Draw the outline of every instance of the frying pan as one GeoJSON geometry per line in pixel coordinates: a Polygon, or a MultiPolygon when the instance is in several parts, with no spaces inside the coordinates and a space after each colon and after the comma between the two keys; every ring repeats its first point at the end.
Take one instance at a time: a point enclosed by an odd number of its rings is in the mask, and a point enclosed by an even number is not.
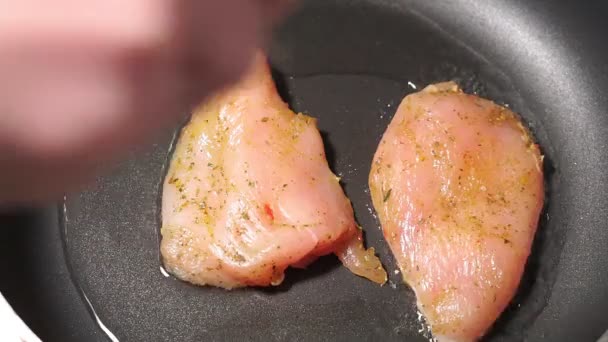
{"type": "Polygon", "coordinates": [[[374,246],[389,271],[391,280],[383,288],[349,273],[333,256],[324,257],[305,270],[289,270],[284,285],[270,289],[245,289],[229,292],[189,285],[161,273],[158,246],[160,186],[177,127],[125,161],[83,193],[70,195],[57,207],[25,210],[3,217],[0,262],[4,272],[0,289],[23,319],[45,341],[198,341],[231,340],[279,341],[355,340],[426,341],[429,337],[418,317],[412,292],[393,271],[397,268],[380,232],[371,205],[366,181],[374,149],[403,96],[432,82],[453,79],[465,89],[509,106],[521,115],[545,153],[547,199],[531,255],[518,294],[484,340],[491,341],[596,341],[608,327],[608,184],[606,151],[608,144],[608,49],[605,44],[607,5],[599,1],[498,0],[483,1],[379,0],[313,0],[304,2],[298,11],[277,31],[269,51],[276,81],[283,97],[296,110],[318,117],[331,167],[342,177],[345,189],[353,203],[358,222],[364,227],[368,245],[374,246]]]}

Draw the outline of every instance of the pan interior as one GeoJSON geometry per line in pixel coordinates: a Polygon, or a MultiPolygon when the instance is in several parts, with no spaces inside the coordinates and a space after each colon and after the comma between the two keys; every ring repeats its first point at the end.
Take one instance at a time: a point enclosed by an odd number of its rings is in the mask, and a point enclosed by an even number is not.
{"type": "Polygon", "coordinates": [[[318,118],[331,167],[342,178],[345,189],[353,204],[359,222],[365,230],[368,245],[375,247],[390,273],[390,282],[382,287],[352,275],[332,256],[322,258],[305,270],[289,270],[284,284],[273,289],[245,289],[228,292],[220,289],[195,287],[162,274],[159,259],[159,196],[174,134],[167,134],[145,150],[136,152],[110,175],[100,178],[94,188],[66,199],[66,212],[63,222],[65,249],[73,277],[100,319],[117,338],[125,341],[266,340],[368,340],[380,338],[387,340],[426,341],[416,309],[413,293],[402,282],[373,212],[367,185],[367,178],[373,154],[381,136],[403,96],[432,82],[454,80],[466,90],[508,105],[523,117],[545,154],[548,200],[534,247],[519,293],[491,332],[491,340],[520,340],[544,307],[553,285],[565,235],[554,220],[547,220],[561,204],[553,202],[560,190],[556,174],[554,149],[541,117],[535,114],[506,71],[469,48],[429,21],[408,11],[394,11],[388,6],[377,6],[365,1],[308,1],[279,29],[269,50],[275,78],[282,96],[296,110],[318,118]]]}

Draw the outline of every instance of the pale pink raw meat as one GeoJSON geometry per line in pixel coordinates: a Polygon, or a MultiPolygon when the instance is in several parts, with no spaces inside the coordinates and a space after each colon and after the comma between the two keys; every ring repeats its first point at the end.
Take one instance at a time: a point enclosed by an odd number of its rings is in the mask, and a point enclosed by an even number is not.
{"type": "Polygon", "coordinates": [[[314,119],[305,115],[293,113],[278,95],[265,58],[259,54],[247,76],[240,83],[221,92],[198,108],[181,134],[164,185],[162,204],[161,252],[164,264],[168,271],[183,280],[200,285],[209,285],[229,289],[238,287],[278,285],[283,281],[285,269],[290,266],[303,267],[323,255],[335,253],[351,271],[379,283],[386,282],[386,274],[372,248],[364,250],[360,229],[356,226],[350,201],[346,197],[337,178],[328,167],[321,138],[314,119]]]}
{"type": "Polygon", "coordinates": [[[438,341],[474,341],[484,335],[511,300],[519,284],[535,233],[544,199],[542,161],[539,150],[517,116],[508,109],[476,96],[465,94],[452,81],[433,85],[404,99],[385,133],[375,154],[369,178],[372,199],[382,225],[383,232],[399,265],[404,279],[416,293],[419,307],[438,341]]]}

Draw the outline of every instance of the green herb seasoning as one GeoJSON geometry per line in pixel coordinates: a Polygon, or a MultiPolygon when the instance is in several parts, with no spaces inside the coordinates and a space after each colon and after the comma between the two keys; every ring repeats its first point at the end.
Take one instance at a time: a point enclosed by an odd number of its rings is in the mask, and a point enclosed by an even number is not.
{"type": "Polygon", "coordinates": [[[388,190],[385,194],[383,200],[383,202],[387,202],[390,197],[392,192],[392,188],[388,190]]]}

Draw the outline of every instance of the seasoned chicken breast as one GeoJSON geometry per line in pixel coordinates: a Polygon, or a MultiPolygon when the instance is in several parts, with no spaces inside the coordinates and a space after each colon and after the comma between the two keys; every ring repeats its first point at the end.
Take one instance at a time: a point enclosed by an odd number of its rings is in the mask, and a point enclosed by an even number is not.
{"type": "Polygon", "coordinates": [[[166,269],[180,279],[199,285],[209,285],[229,289],[238,287],[278,285],[283,281],[285,269],[290,266],[303,267],[323,255],[335,253],[352,272],[380,283],[386,282],[386,274],[373,250],[364,249],[360,231],[355,222],[352,208],[336,177],[328,167],[321,138],[314,119],[305,115],[293,113],[278,95],[264,56],[259,53],[247,76],[238,84],[222,92],[199,107],[181,133],[164,183],[162,203],[161,253],[166,269]]]}
{"type": "Polygon", "coordinates": [[[402,272],[403,277],[416,293],[419,308],[439,341],[475,341],[484,334],[510,302],[519,284],[537,227],[544,196],[542,166],[542,159],[539,150],[517,116],[508,109],[481,98],[463,93],[455,83],[447,82],[428,86],[422,91],[408,96],[403,100],[382,139],[374,157],[369,179],[372,198],[386,238],[402,272]]]}

